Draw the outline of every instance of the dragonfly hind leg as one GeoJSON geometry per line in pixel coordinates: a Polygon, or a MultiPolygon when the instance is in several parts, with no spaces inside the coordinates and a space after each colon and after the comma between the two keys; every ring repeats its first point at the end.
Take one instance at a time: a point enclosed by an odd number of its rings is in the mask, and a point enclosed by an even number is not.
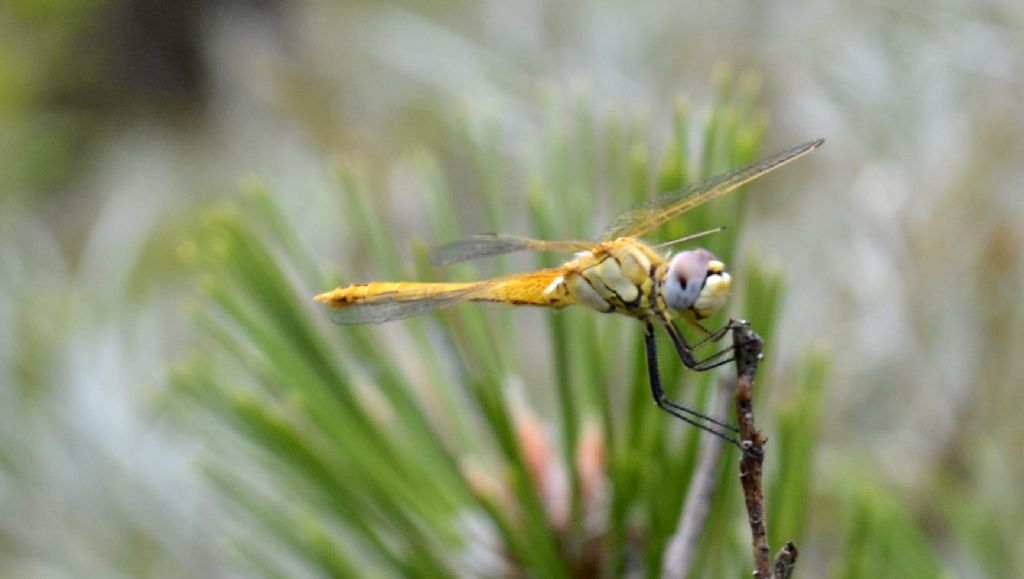
{"type": "Polygon", "coordinates": [[[739,447],[739,442],[733,434],[738,432],[737,428],[729,424],[672,401],[667,398],[661,383],[653,324],[645,321],[644,332],[645,349],[652,395],[658,407],[673,416],[685,422],[725,440],[739,447]]]}

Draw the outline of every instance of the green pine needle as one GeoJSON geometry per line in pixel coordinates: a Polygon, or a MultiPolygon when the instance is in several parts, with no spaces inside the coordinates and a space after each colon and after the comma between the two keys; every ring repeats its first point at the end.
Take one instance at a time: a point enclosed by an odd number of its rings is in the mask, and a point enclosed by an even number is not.
{"type": "MultiPolygon", "coordinates": [[[[210,450],[210,476],[278,549],[262,552],[251,537],[239,536],[239,551],[261,574],[277,575],[287,559],[323,576],[379,575],[434,576],[525,574],[541,577],[659,575],[664,548],[675,529],[694,467],[699,431],[678,424],[651,404],[636,322],[584,312],[500,311],[464,305],[424,318],[371,327],[334,326],[309,297],[336,284],[373,278],[468,279],[508,269],[517,257],[437,271],[425,261],[426,244],[390,226],[386,200],[368,184],[358,161],[348,161],[336,168],[336,196],[321,210],[335,213],[345,250],[316,248],[318,254],[360,256],[360,265],[324,262],[270,191],[254,184],[237,206],[218,210],[184,248],[204,287],[195,316],[209,338],[195,354],[199,362],[175,374],[174,382],[209,419],[192,427],[234,433],[210,450]],[[539,350],[549,358],[535,363],[524,356],[539,350]],[[225,452],[248,460],[218,460],[225,452]]],[[[720,74],[713,107],[698,116],[680,99],[664,153],[652,154],[648,128],[621,115],[597,116],[586,96],[553,103],[536,159],[515,162],[504,150],[499,120],[465,118],[460,130],[468,166],[456,190],[442,160],[427,151],[415,152],[408,163],[427,196],[407,201],[422,207],[432,244],[452,241],[473,227],[552,238],[592,238],[609,216],[651,195],[753,160],[765,127],[754,80],[720,74]]],[[[776,477],[774,525],[799,537],[807,511],[801,499],[810,479],[814,429],[781,417],[783,448],[772,448],[788,470],[776,477]]],[[[725,462],[697,575],[713,574],[747,558],[733,459],[725,462]]],[[[742,192],[700,208],[653,234],[662,239],[727,223],[731,229],[703,241],[730,265],[745,197],[742,192]]],[[[783,294],[783,281],[748,258],[738,265],[752,276],[733,315],[755,319],[755,329],[771,341],[783,294]]],[[[663,355],[664,379],[673,397],[701,409],[709,403],[710,376],[697,376],[663,355]]],[[[802,413],[819,409],[824,365],[810,367],[793,403],[802,413]]],[[[535,266],[555,264],[560,256],[533,256],[535,266]]]]}

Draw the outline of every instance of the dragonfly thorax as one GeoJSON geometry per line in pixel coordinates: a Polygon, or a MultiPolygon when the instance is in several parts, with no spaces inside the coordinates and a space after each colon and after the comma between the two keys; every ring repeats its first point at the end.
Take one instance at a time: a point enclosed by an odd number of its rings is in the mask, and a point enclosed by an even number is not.
{"type": "Polygon", "coordinates": [[[731,277],[725,270],[723,262],[717,260],[712,253],[704,249],[696,249],[680,252],[671,258],[663,286],[663,293],[666,305],[680,313],[692,311],[699,320],[707,317],[724,304],[730,292],[731,286],[731,277]]]}

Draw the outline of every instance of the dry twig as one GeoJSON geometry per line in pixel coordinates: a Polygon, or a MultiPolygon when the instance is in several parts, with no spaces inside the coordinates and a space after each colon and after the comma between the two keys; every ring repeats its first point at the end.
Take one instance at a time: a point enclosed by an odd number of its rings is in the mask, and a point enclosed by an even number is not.
{"type": "Polygon", "coordinates": [[[737,370],[736,396],[736,409],[742,453],[740,464],[740,479],[748,515],[748,521],[751,529],[754,558],[754,576],[763,579],[788,579],[792,574],[798,553],[795,545],[789,541],[781,551],[773,563],[767,538],[763,503],[762,472],[764,455],[763,446],[765,439],[755,428],[752,392],[754,376],[762,356],[763,340],[744,322],[734,322],[733,327],[733,340],[737,370]]]}

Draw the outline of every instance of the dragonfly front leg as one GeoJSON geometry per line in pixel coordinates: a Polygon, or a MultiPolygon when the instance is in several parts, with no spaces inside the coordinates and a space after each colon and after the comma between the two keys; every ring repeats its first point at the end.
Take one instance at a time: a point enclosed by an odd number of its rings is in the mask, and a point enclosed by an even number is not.
{"type": "Polygon", "coordinates": [[[691,322],[691,325],[699,329],[704,334],[704,338],[692,346],[693,351],[711,343],[715,343],[721,340],[734,326],[734,320],[731,320],[714,332],[710,331],[703,327],[700,323],[695,321],[691,322]]]}
{"type": "Polygon", "coordinates": [[[738,431],[735,427],[668,399],[661,384],[660,373],[658,365],[656,344],[653,324],[647,320],[644,324],[644,333],[645,349],[652,395],[658,407],[675,417],[727,441],[739,447],[739,442],[735,437],[713,428],[704,423],[709,423],[719,427],[726,431],[734,433],[738,431]]]}
{"type": "Polygon", "coordinates": [[[688,343],[678,327],[671,318],[663,317],[661,321],[669,335],[680,358],[687,367],[696,371],[706,371],[734,361],[733,353],[735,348],[735,344],[714,353],[709,356],[698,361],[693,357],[693,351],[709,343],[719,342],[738,323],[745,323],[731,320],[721,328],[713,332],[708,332],[707,336],[700,342],[692,346],[688,343]]]}

